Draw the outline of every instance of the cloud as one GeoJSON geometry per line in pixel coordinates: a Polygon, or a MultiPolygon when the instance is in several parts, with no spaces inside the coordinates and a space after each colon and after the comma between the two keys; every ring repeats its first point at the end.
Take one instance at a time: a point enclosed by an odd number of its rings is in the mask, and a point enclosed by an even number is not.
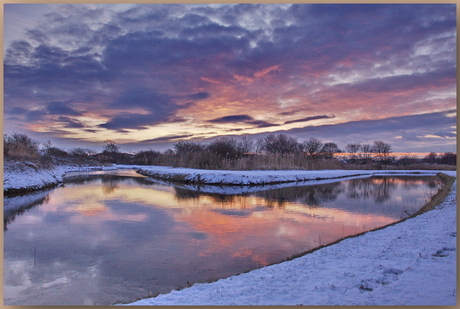
{"type": "Polygon", "coordinates": [[[154,142],[169,141],[186,138],[195,136],[192,134],[187,134],[185,135],[173,135],[160,137],[152,139],[143,140],[140,142],[154,142]]]}
{"type": "Polygon", "coordinates": [[[288,116],[293,115],[302,111],[306,110],[310,110],[310,108],[301,108],[299,109],[292,110],[290,111],[282,112],[278,113],[279,115],[284,116],[288,116]]]}
{"type": "Polygon", "coordinates": [[[197,92],[199,93],[195,93],[191,95],[190,94],[190,99],[193,100],[201,100],[206,99],[210,97],[210,94],[207,92],[197,92]]]}
{"type": "Polygon", "coordinates": [[[251,116],[247,115],[229,115],[231,116],[226,116],[210,120],[208,120],[208,122],[213,123],[234,123],[252,121],[253,119],[251,116]]]}
{"type": "Polygon", "coordinates": [[[62,116],[57,118],[57,121],[63,123],[66,129],[67,128],[84,128],[85,126],[79,121],[78,120],[67,117],[62,116]]]}
{"type": "Polygon", "coordinates": [[[23,108],[19,107],[13,107],[11,108],[6,111],[8,114],[15,115],[23,115],[27,113],[27,110],[23,108]]]}
{"type": "Polygon", "coordinates": [[[113,117],[110,120],[103,124],[98,125],[98,127],[117,131],[121,133],[128,133],[127,129],[131,129],[142,130],[148,129],[148,126],[156,123],[156,121],[152,119],[151,115],[130,113],[123,113],[113,117]]]}
{"type": "Polygon", "coordinates": [[[49,115],[66,115],[73,116],[82,115],[82,113],[77,111],[70,107],[69,108],[69,104],[72,102],[71,101],[67,102],[50,102],[46,104],[46,109],[49,115]]]}
{"type": "MultiPolygon", "coordinates": [[[[278,126],[278,124],[275,124],[269,123],[265,121],[260,120],[256,120],[252,117],[248,115],[243,114],[241,115],[231,115],[218,118],[210,120],[207,122],[220,124],[221,123],[240,123],[249,124],[259,128],[263,128],[267,127],[278,126]]],[[[232,129],[233,132],[237,129],[232,129]]]]}
{"type": "Polygon", "coordinates": [[[287,121],[283,124],[287,124],[299,122],[304,122],[321,119],[335,118],[335,116],[320,115],[318,116],[307,117],[305,118],[299,119],[287,121]]]}
{"type": "MultiPolygon", "coordinates": [[[[131,113],[125,112],[117,113],[108,121],[104,124],[99,125],[99,127],[126,133],[126,129],[134,129],[141,130],[146,129],[150,126],[156,125],[174,119],[178,120],[180,119],[174,116],[176,111],[188,106],[190,104],[181,105],[177,104],[170,96],[145,87],[135,87],[126,91],[107,106],[114,109],[130,110],[134,108],[143,108],[148,114],[131,113]]],[[[203,97],[205,94],[199,94],[198,97],[203,97]]]]}

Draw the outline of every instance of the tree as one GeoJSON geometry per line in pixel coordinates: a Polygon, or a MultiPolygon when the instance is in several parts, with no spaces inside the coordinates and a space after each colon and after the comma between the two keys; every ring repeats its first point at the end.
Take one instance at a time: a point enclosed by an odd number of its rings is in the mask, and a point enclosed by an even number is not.
{"type": "Polygon", "coordinates": [[[362,144],[361,147],[361,155],[360,153],[361,159],[362,159],[366,161],[370,159],[371,157],[372,150],[372,146],[368,144],[362,144]]]}
{"type": "Polygon", "coordinates": [[[115,141],[111,140],[105,140],[104,143],[103,148],[103,152],[106,153],[118,153],[120,148],[116,143],[115,141]]]}
{"type": "Polygon", "coordinates": [[[311,138],[303,143],[303,147],[304,151],[308,154],[309,157],[313,157],[317,155],[320,151],[323,144],[319,139],[312,137],[311,138]]]}
{"type": "Polygon", "coordinates": [[[243,154],[239,151],[237,142],[234,138],[225,136],[220,136],[222,137],[219,137],[208,145],[207,150],[216,155],[216,156],[229,158],[233,159],[237,158],[241,155],[243,154]]]}
{"type": "Polygon", "coordinates": [[[456,154],[454,153],[448,152],[441,154],[440,160],[441,164],[456,165],[456,154]]]}
{"type": "Polygon", "coordinates": [[[174,143],[173,147],[174,147],[176,154],[180,155],[183,154],[196,153],[201,152],[203,151],[205,147],[204,146],[194,142],[180,141],[175,143],[174,143]]]}
{"type": "Polygon", "coordinates": [[[71,156],[84,158],[95,154],[95,150],[94,152],[92,149],[78,147],[71,149],[69,152],[71,156]]]}
{"type": "Polygon", "coordinates": [[[349,143],[351,144],[347,144],[345,148],[346,152],[351,153],[349,154],[354,154],[360,151],[361,147],[361,144],[357,143],[349,143]]]}
{"type": "Polygon", "coordinates": [[[265,152],[269,154],[275,154],[284,156],[284,155],[296,153],[300,151],[300,146],[296,139],[288,136],[284,134],[280,134],[276,135],[271,134],[258,141],[258,145],[260,150],[265,152]]]}
{"type": "Polygon", "coordinates": [[[156,159],[162,154],[158,151],[152,150],[148,150],[144,151],[141,151],[135,154],[133,159],[134,163],[134,164],[147,165],[154,165],[156,159]]]}
{"type": "Polygon", "coordinates": [[[42,144],[43,148],[43,150],[42,151],[44,156],[51,157],[64,157],[68,156],[68,153],[64,150],[57,147],[52,146],[52,142],[49,140],[46,141],[46,142],[42,144]]]}
{"type": "Polygon", "coordinates": [[[423,158],[423,162],[424,162],[428,163],[433,164],[437,163],[438,159],[438,155],[436,153],[432,152],[430,153],[423,158]]]}
{"type": "Polygon", "coordinates": [[[378,158],[382,161],[386,161],[389,159],[389,155],[392,151],[391,149],[391,145],[388,144],[380,140],[375,140],[372,148],[372,152],[375,153],[378,158]]]}
{"type": "Polygon", "coordinates": [[[325,158],[329,159],[333,158],[333,156],[334,154],[339,152],[340,151],[337,145],[338,144],[336,144],[332,142],[327,142],[326,144],[325,142],[320,151],[320,152],[325,158]]]}
{"type": "Polygon", "coordinates": [[[250,138],[248,135],[243,135],[241,138],[240,142],[238,144],[239,151],[244,155],[249,153],[252,152],[252,151],[254,147],[254,143],[250,138]]]}

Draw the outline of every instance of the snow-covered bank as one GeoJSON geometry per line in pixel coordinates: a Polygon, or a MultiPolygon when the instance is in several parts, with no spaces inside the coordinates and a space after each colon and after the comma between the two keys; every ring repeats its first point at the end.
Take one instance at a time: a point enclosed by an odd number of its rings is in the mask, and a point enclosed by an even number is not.
{"type": "MultiPolygon", "coordinates": [[[[401,175],[413,174],[422,175],[435,175],[440,171],[412,170],[408,171],[394,170],[379,171],[375,170],[318,170],[314,171],[298,170],[264,170],[242,171],[214,170],[206,170],[183,168],[177,168],[161,166],[122,165],[106,166],[76,166],[62,165],[49,169],[39,168],[32,163],[25,163],[19,164],[4,164],[4,177],[3,188],[5,193],[27,192],[54,186],[62,182],[66,173],[71,172],[117,169],[135,169],[140,174],[165,181],[174,181],[189,185],[199,184],[202,192],[203,184],[215,186],[208,188],[211,193],[219,189],[214,185],[235,186],[234,194],[248,191],[238,186],[251,186],[300,182],[305,181],[317,181],[350,177],[396,174],[401,175]]],[[[229,186],[223,194],[228,194],[229,186]]],[[[254,187],[249,191],[254,191],[254,187]]]]}
{"type": "Polygon", "coordinates": [[[32,191],[54,186],[62,183],[64,175],[68,172],[73,171],[88,171],[92,170],[113,168],[114,167],[91,166],[80,166],[60,165],[49,169],[39,168],[35,164],[28,162],[21,163],[13,162],[4,162],[3,185],[3,189],[6,194],[32,191]]]}
{"type": "Polygon", "coordinates": [[[438,171],[414,170],[404,171],[406,170],[306,170],[259,170],[243,171],[239,170],[235,171],[225,170],[205,170],[185,168],[176,168],[164,166],[116,165],[120,168],[126,168],[137,169],[137,172],[143,175],[162,180],[185,183],[215,185],[257,185],[305,181],[331,179],[334,179],[353,176],[398,174],[402,175],[418,173],[417,174],[435,175],[438,171]]]}
{"type": "MultiPolygon", "coordinates": [[[[196,284],[189,288],[138,301],[127,305],[314,305],[455,305],[457,296],[456,281],[456,180],[451,191],[441,204],[432,210],[397,224],[356,237],[350,238],[290,261],[270,266],[208,284],[196,284]]],[[[456,176],[456,172],[443,172],[449,175],[456,176]]]]}

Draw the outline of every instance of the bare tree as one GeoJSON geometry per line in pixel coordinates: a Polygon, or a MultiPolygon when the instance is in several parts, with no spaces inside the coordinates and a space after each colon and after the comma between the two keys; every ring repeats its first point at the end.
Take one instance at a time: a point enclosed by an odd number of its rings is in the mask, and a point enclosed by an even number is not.
{"type": "Polygon", "coordinates": [[[241,138],[240,142],[238,144],[239,151],[243,154],[251,153],[254,147],[254,143],[248,135],[243,135],[241,138]]]}
{"type": "Polygon", "coordinates": [[[380,158],[381,161],[385,161],[388,159],[389,155],[392,151],[391,149],[391,145],[388,144],[380,140],[375,140],[372,148],[372,152],[376,154],[376,156],[380,158]]]}
{"type": "Polygon", "coordinates": [[[260,150],[267,152],[265,153],[273,154],[284,155],[296,153],[300,151],[299,142],[298,144],[297,139],[288,136],[284,134],[280,134],[276,135],[271,134],[258,141],[258,145],[260,150]]]}
{"type": "Polygon", "coordinates": [[[432,164],[437,162],[438,160],[438,155],[436,153],[432,152],[430,153],[423,158],[423,160],[424,162],[432,164]]]}
{"type": "Polygon", "coordinates": [[[207,150],[208,150],[216,155],[220,157],[232,158],[233,159],[239,157],[241,154],[238,148],[238,142],[234,138],[226,136],[222,136],[220,137],[219,137],[208,145],[207,150]]]}
{"type": "Polygon", "coordinates": [[[317,155],[320,151],[323,144],[319,139],[312,137],[303,143],[303,147],[304,151],[308,154],[309,157],[313,157],[317,155]]]}
{"type": "Polygon", "coordinates": [[[103,148],[103,152],[114,153],[118,153],[120,147],[117,145],[115,141],[111,140],[105,140],[104,143],[103,148]]]}
{"type": "Polygon", "coordinates": [[[326,144],[325,142],[320,151],[320,152],[324,158],[331,159],[336,152],[337,154],[340,150],[336,143],[331,142],[327,142],[326,144]]]}
{"type": "Polygon", "coordinates": [[[204,150],[204,146],[200,144],[194,142],[180,141],[175,143],[174,144],[173,146],[177,154],[181,154],[196,153],[200,152],[204,150]]]}
{"type": "Polygon", "coordinates": [[[361,159],[363,163],[367,163],[371,160],[372,154],[372,146],[369,144],[362,144],[361,147],[361,153],[359,154],[359,158],[361,159]]]}

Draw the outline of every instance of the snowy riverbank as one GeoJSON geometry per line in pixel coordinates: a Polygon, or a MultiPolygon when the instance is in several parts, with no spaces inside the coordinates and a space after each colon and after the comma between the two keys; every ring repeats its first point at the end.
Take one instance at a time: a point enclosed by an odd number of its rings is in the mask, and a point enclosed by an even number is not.
{"type": "Polygon", "coordinates": [[[55,186],[62,182],[65,174],[72,171],[86,171],[108,169],[112,169],[115,167],[89,166],[80,166],[60,165],[49,169],[39,168],[36,164],[29,162],[24,162],[20,163],[16,162],[4,162],[3,185],[3,189],[5,193],[13,193],[28,192],[55,186]]]}
{"type": "MultiPolygon", "coordinates": [[[[138,301],[127,305],[301,305],[456,305],[457,292],[456,281],[456,180],[450,193],[435,209],[400,223],[356,237],[346,239],[338,243],[287,262],[273,265],[211,283],[193,285],[192,287],[151,298],[138,301]]],[[[457,172],[444,172],[455,177],[457,172]]]]}
{"type": "Polygon", "coordinates": [[[436,175],[439,171],[415,170],[253,170],[249,171],[245,170],[206,170],[186,168],[176,168],[165,166],[150,166],[128,165],[115,165],[119,168],[127,168],[136,169],[140,174],[165,181],[170,181],[189,184],[224,185],[260,185],[317,180],[334,179],[348,177],[379,175],[397,174],[401,175],[408,174],[436,175]]]}

